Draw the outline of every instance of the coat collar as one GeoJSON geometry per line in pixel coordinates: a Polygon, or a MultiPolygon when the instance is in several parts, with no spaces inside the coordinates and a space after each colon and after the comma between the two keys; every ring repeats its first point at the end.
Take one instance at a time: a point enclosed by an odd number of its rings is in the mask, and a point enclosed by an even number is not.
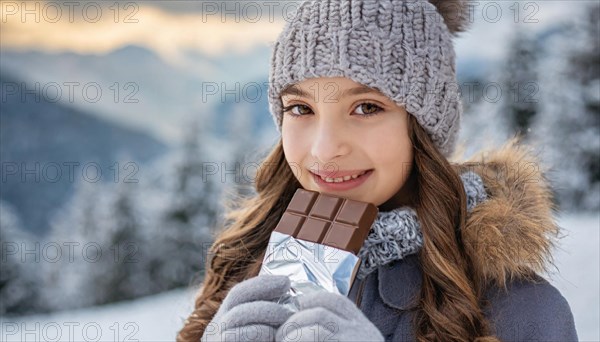
{"type": "MultiPolygon", "coordinates": [[[[468,159],[460,161],[457,157],[458,152],[449,160],[459,174],[470,170],[481,176],[488,196],[487,200],[479,204],[468,214],[466,224],[463,231],[463,242],[474,263],[473,268],[475,275],[483,283],[505,288],[513,278],[529,278],[547,270],[547,265],[552,262],[551,253],[559,233],[559,227],[554,218],[557,209],[553,201],[551,188],[539,161],[529,147],[519,144],[518,138],[513,138],[495,150],[481,151],[468,159]]],[[[380,296],[388,305],[405,310],[416,306],[422,280],[420,264],[417,255],[412,255],[392,265],[381,266],[378,270],[380,296]]]]}
{"type": "Polygon", "coordinates": [[[466,251],[471,255],[474,263],[475,276],[485,284],[493,283],[505,289],[507,281],[519,278],[532,278],[532,272],[541,273],[547,271],[547,266],[552,263],[551,251],[557,245],[560,229],[555,219],[557,208],[553,199],[552,190],[541,163],[529,146],[519,144],[519,137],[510,140],[496,150],[480,152],[468,160],[456,163],[455,167],[460,174],[466,170],[472,170],[482,177],[489,199],[477,205],[468,216],[463,232],[463,239],[466,251]]]}

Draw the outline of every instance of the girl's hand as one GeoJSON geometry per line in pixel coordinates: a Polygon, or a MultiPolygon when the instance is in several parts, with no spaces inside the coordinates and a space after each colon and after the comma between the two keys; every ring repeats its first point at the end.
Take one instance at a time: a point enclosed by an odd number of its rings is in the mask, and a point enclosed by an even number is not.
{"type": "Polygon", "coordinates": [[[311,294],[297,296],[300,304],[300,311],[294,314],[277,330],[276,341],[372,341],[383,342],[384,338],[379,331],[356,306],[352,301],[341,295],[323,291],[319,291],[311,294]]]}
{"type": "Polygon", "coordinates": [[[275,302],[290,289],[290,282],[288,277],[284,276],[261,275],[241,282],[233,287],[223,301],[213,319],[207,326],[201,340],[202,342],[231,341],[274,341],[276,329],[288,319],[293,312],[282,305],[275,302]]]}

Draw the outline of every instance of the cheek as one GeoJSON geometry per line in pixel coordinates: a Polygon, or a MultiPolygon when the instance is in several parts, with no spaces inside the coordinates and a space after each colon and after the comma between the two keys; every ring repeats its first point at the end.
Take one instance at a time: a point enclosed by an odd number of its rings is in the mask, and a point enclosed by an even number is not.
{"type": "Polygon", "coordinates": [[[412,148],[412,144],[406,132],[404,132],[404,127],[398,123],[392,122],[391,124],[369,133],[369,135],[361,138],[360,146],[370,155],[373,160],[383,164],[394,164],[400,161],[412,160],[411,156],[412,148]]]}
{"type": "Polygon", "coordinates": [[[393,166],[389,168],[392,172],[393,177],[399,180],[402,179],[406,179],[410,173],[411,169],[413,165],[413,148],[411,144],[409,138],[405,141],[397,141],[395,147],[385,150],[387,161],[393,166]]]}
{"type": "Polygon", "coordinates": [[[285,125],[282,128],[282,145],[285,157],[287,162],[295,176],[299,179],[301,175],[302,165],[303,165],[302,160],[304,157],[303,146],[303,142],[300,135],[285,129],[285,125]]]}
{"type": "Polygon", "coordinates": [[[396,123],[395,125],[391,125],[365,140],[365,149],[367,149],[374,163],[373,167],[379,168],[380,174],[385,178],[385,182],[398,183],[403,183],[410,173],[413,163],[413,150],[412,143],[405,129],[402,125],[396,123]]]}

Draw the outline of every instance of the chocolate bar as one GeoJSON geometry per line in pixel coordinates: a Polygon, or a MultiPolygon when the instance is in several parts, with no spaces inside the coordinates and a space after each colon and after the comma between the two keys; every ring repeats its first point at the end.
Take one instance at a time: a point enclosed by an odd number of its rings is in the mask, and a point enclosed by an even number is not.
{"type": "Polygon", "coordinates": [[[360,259],[357,255],[361,248],[378,214],[378,208],[371,203],[356,201],[298,188],[270,237],[269,244],[262,263],[260,274],[284,275],[289,277],[291,284],[289,292],[277,301],[296,312],[300,307],[296,297],[317,291],[327,291],[347,296],[351,287],[360,264],[360,259]]]}
{"type": "Polygon", "coordinates": [[[291,236],[297,239],[313,242],[347,251],[356,255],[362,246],[378,213],[378,208],[370,203],[342,198],[298,188],[276,227],[275,231],[291,236]]]}

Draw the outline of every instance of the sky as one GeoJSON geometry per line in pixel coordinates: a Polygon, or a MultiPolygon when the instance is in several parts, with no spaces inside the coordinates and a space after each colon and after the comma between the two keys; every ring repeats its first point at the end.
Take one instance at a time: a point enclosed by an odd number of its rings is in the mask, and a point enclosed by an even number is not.
{"type": "MultiPolygon", "coordinates": [[[[184,51],[198,51],[206,55],[216,56],[230,52],[242,54],[258,45],[272,45],[288,19],[292,17],[297,6],[297,1],[150,1],[124,2],[80,1],[49,1],[27,2],[1,0],[0,17],[2,28],[0,32],[0,49],[41,50],[52,52],[69,51],[84,54],[102,54],[126,45],[139,45],[154,50],[166,60],[175,63],[181,62],[184,51]]],[[[472,24],[469,31],[460,35],[455,41],[458,56],[464,55],[488,58],[499,58],[503,52],[508,35],[526,32],[536,32],[561,19],[588,1],[561,0],[557,1],[473,1],[472,24]]]]}
{"type": "Polygon", "coordinates": [[[70,51],[83,54],[87,53],[100,54],[131,44],[147,47],[157,52],[166,59],[177,59],[180,52],[184,50],[197,50],[209,55],[218,55],[228,51],[244,52],[257,45],[273,41],[284,22],[274,16],[272,20],[257,20],[255,14],[250,15],[250,7],[246,12],[240,11],[237,22],[234,14],[222,21],[220,15],[196,12],[185,13],[169,11],[157,6],[144,3],[123,3],[118,7],[104,5],[107,3],[93,2],[86,4],[75,2],[70,7],[58,6],[56,2],[43,2],[27,3],[3,1],[1,8],[2,31],[0,47],[20,50],[35,49],[56,52],[70,51]]]}

